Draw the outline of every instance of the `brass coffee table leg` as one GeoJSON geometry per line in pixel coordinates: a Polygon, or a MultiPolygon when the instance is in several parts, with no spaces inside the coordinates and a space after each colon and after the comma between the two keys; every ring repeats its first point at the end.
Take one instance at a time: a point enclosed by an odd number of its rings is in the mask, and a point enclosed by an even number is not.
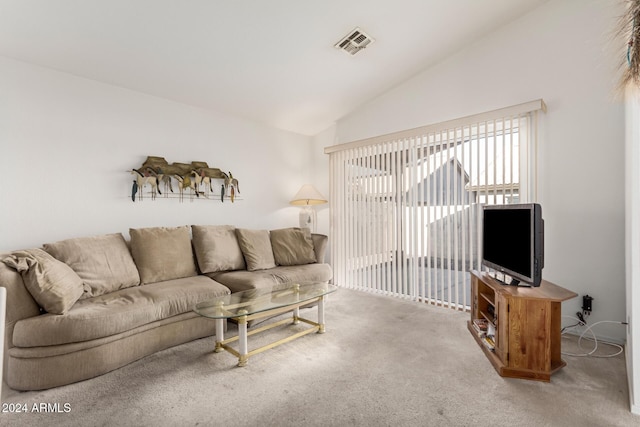
{"type": "Polygon", "coordinates": [[[238,366],[242,367],[246,366],[248,358],[247,328],[247,323],[246,310],[241,310],[237,313],[243,315],[238,318],[239,354],[238,366]]]}
{"type": "Polygon", "coordinates": [[[224,320],[222,319],[215,319],[216,340],[215,347],[215,352],[218,353],[224,350],[222,346],[222,342],[224,341],[224,320]]]}
{"type": "Polygon", "coordinates": [[[324,306],[325,296],[321,296],[318,301],[318,323],[319,328],[318,333],[321,334],[325,332],[324,308],[324,306]]]}
{"type": "MultiPolygon", "coordinates": [[[[296,306],[293,312],[293,324],[298,324],[300,323],[299,318],[299,308],[300,307],[296,306]]],[[[295,284],[293,288],[293,291],[297,298],[300,288],[300,284],[295,284]]]]}
{"type": "MultiPolygon", "coordinates": [[[[214,352],[218,353],[224,350],[222,346],[222,342],[224,341],[224,319],[220,318],[215,319],[216,343],[214,352]]],[[[215,304],[216,314],[221,315],[224,303],[220,301],[215,304]]]]}
{"type": "Polygon", "coordinates": [[[293,312],[293,324],[299,324],[300,322],[299,317],[299,307],[296,307],[293,312]]]}

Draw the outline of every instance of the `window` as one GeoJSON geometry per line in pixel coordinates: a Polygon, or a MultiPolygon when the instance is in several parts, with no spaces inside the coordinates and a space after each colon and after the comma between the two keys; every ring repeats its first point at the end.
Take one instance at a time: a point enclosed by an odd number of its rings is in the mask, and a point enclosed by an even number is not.
{"type": "Polygon", "coordinates": [[[330,155],[331,199],[331,242],[334,271],[334,282],[340,286],[361,289],[461,309],[469,307],[470,287],[468,271],[472,269],[481,270],[479,232],[481,204],[510,204],[535,200],[535,142],[537,111],[545,108],[542,99],[512,107],[448,122],[361,141],[325,148],[330,155]]]}

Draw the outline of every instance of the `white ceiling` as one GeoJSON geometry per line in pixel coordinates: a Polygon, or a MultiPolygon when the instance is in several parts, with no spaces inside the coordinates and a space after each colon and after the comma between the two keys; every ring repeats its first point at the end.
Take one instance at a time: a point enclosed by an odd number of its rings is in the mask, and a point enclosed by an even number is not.
{"type": "Polygon", "coordinates": [[[358,107],[500,26],[528,12],[547,0],[158,0],[0,0],[0,55],[191,105],[228,113],[306,135],[315,135],[358,107]],[[335,43],[357,26],[377,40],[354,57],[334,48],[335,43]]]}

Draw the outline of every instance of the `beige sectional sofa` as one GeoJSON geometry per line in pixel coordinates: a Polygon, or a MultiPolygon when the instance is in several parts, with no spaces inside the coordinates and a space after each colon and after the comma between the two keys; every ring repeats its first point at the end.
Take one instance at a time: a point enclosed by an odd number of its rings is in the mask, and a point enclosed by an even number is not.
{"type": "Polygon", "coordinates": [[[7,292],[5,339],[4,379],[11,388],[19,390],[38,390],[67,384],[98,376],[155,352],[196,339],[214,335],[214,321],[196,315],[192,310],[196,303],[221,295],[254,289],[259,292],[295,282],[328,282],[332,276],[331,266],[324,263],[327,237],[296,228],[267,231],[240,229],[230,226],[195,226],[131,229],[129,242],[120,234],[70,239],[45,245],[39,248],[0,254],[0,284],[7,292]]]}

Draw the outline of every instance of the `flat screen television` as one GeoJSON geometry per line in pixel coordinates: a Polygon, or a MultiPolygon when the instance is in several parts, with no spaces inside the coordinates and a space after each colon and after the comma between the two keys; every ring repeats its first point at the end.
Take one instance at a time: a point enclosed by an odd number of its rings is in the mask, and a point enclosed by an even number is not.
{"type": "Polygon", "coordinates": [[[511,280],[503,280],[506,284],[515,285],[521,284],[527,286],[539,286],[542,280],[541,273],[544,266],[544,224],[540,205],[535,203],[528,204],[500,205],[483,205],[482,234],[482,264],[506,275],[511,276],[511,280]]]}

